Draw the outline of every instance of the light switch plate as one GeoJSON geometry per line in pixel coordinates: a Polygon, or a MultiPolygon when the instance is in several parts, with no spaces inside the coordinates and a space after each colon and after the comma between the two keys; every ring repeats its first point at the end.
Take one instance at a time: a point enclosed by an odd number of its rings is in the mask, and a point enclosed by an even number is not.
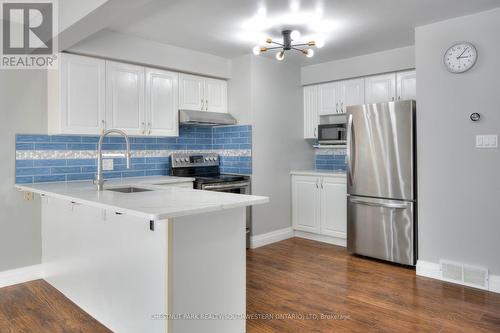
{"type": "Polygon", "coordinates": [[[103,170],[106,171],[112,171],[114,168],[114,160],[112,159],[103,159],[103,170]]]}
{"type": "Polygon", "coordinates": [[[498,135],[476,135],[476,148],[498,148],[498,135]]]}

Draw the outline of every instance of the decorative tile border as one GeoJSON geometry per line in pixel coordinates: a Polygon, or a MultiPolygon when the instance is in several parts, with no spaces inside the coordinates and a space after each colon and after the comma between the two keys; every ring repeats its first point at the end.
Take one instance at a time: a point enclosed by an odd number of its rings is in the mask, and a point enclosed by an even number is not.
{"type": "MultiPolygon", "coordinates": [[[[114,170],[104,172],[104,178],[115,178],[166,175],[170,172],[170,157],[173,152],[203,153],[210,152],[218,153],[221,157],[221,172],[231,173],[251,174],[252,138],[251,126],[244,126],[206,127],[181,127],[179,137],[131,137],[132,169],[125,169],[125,158],[114,158],[114,170]]],[[[45,135],[31,135],[17,134],[16,139],[16,183],[29,183],[82,180],[93,179],[96,171],[97,145],[99,137],[95,136],[45,135]]],[[[124,138],[111,136],[104,139],[103,150],[107,153],[123,153],[125,149],[124,138]]]]}

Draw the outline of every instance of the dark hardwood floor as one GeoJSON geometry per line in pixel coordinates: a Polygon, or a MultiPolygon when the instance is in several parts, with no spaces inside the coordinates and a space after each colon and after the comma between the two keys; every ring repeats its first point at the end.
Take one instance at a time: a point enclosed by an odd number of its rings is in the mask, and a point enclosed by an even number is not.
{"type": "Polygon", "coordinates": [[[112,332],[73,303],[57,290],[43,280],[36,280],[29,282],[7,287],[0,289],[0,333],[16,333],[21,332],[31,333],[36,332],[65,333],[82,332],[105,333],[112,332]]]}
{"type": "MultiPolygon", "coordinates": [[[[343,248],[297,238],[287,240],[247,252],[247,311],[250,318],[247,322],[247,333],[274,332],[292,333],[298,332],[500,332],[500,295],[415,276],[415,270],[348,255],[343,248]]],[[[0,332],[111,332],[87,314],[42,279],[0,289],[0,332]]]]}
{"type": "Polygon", "coordinates": [[[347,254],[344,248],[297,238],[287,240],[247,252],[247,314],[259,318],[247,320],[247,333],[268,332],[463,332],[500,332],[500,295],[470,288],[463,287],[426,278],[416,277],[413,269],[405,268],[347,254]],[[337,316],[321,320],[321,314],[337,316]],[[280,319],[280,315],[290,317],[295,315],[296,319],[280,319]]]}

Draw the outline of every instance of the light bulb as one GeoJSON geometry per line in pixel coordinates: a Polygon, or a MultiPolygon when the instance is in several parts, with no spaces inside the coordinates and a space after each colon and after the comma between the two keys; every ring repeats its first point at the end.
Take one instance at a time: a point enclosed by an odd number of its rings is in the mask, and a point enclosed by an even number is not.
{"type": "Polygon", "coordinates": [[[261,49],[260,46],[255,46],[252,51],[253,51],[254,56],[255,55],[259,55],[261,53],[261,49]]]}
{"type": "Polygon", "coordinates": [[[325,43],[324,39],[318,39],[315,44],[317,46],[315,47],[322,48],[325,44],[325,43]]]}
{"type": "Polygon", "coordinates": [[[312,49],[308,49],[306,55],[309,59],[310,58],[314,56],[314,50],[312,49]]]}
{"type": "Polygon", "coordinates": [[[296,40],[300,39],[301,33],[297,30],[293,30],[291,33],[290,38],[291,36],[291,39],[296,41],[296,40]]]}
{"type": "Polygon", "coordinates": [[[276,59],[280,61],[282,61],[284,58],[284,51],[279,51],[281,52],[276,53],[276,59]]]}

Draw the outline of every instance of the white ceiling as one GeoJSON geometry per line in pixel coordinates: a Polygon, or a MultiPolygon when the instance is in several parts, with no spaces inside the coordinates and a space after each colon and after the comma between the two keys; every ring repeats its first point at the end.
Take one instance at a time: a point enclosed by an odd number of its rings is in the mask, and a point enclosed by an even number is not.
{"type": "Polygon", "coordinates": [[[258,1],[248,0],[155,0],[134,15],[130,20],[109,27],[115,31],[159,42],[196,50],[228,58],[232,58],[252,52],[252,47],[267,36],[278,38],[282,29],[289,28],[299,30],[305,38],[323,38],[326,44],[323,48],[317,49],[314,58],[306,58],[300,54],[287,56],[287,60],[297,62],[305,65],[360,55],[414,44],[414,27],[485,10],[500,6],[500,0],[266,0],[258,1]]]}

